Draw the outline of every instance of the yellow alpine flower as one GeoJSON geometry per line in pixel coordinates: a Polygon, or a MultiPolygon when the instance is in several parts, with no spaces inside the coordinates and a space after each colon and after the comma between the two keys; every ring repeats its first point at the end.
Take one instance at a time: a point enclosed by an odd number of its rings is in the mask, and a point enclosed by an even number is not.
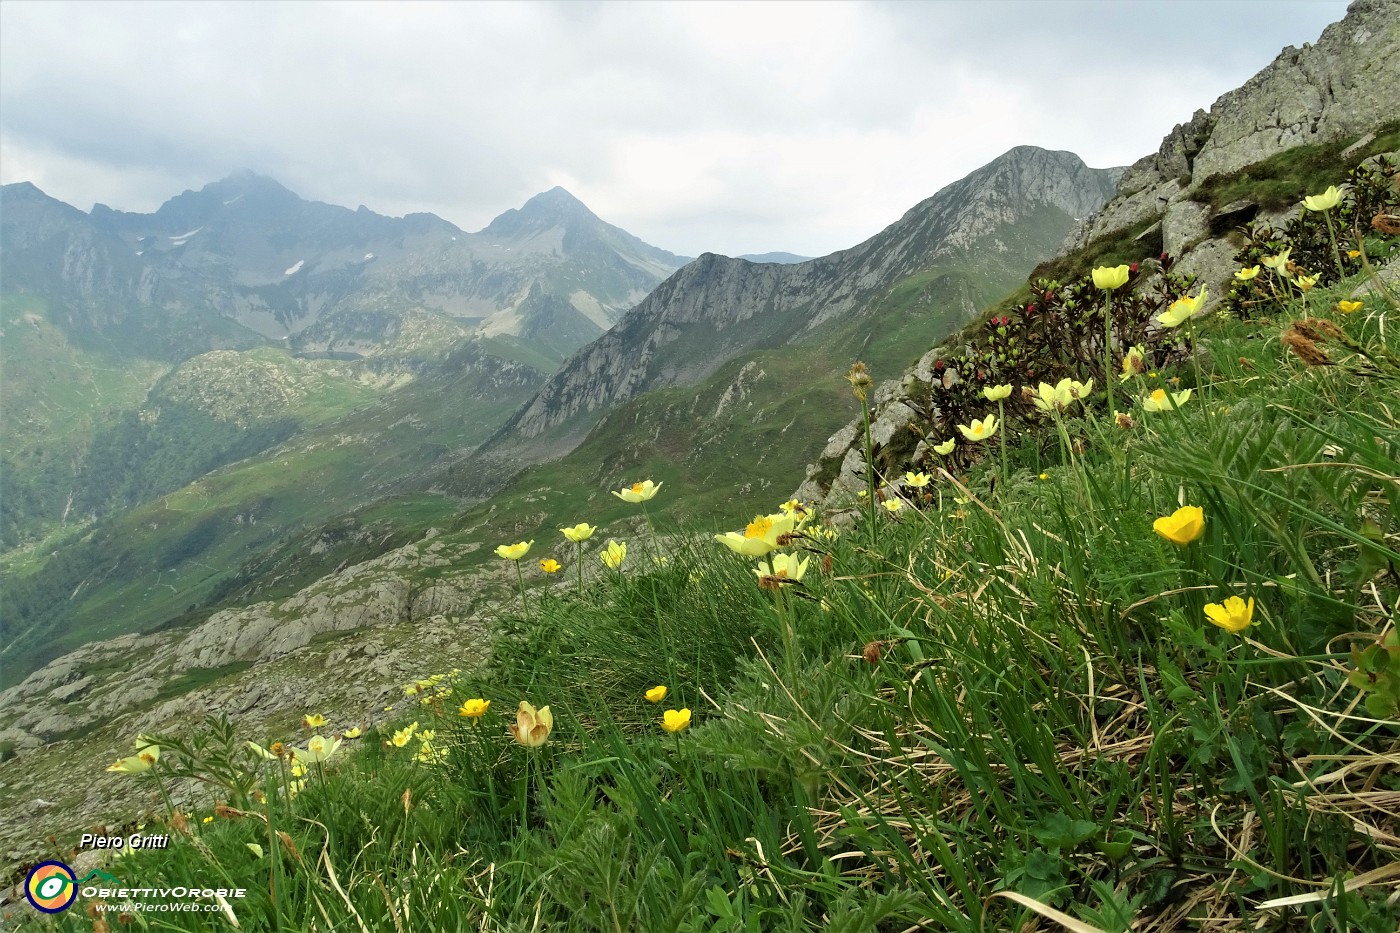
{"type": "Polygon", "coordinates": [[[1300,275],[1295,276],[1294,281],[1297,286],[1304,292],[1308,292],[1315,287],[1321,276],[1317,275],[1300,275]]]}
{"type": "Polygon", "coordinates": [[[1130,275],[1130,268],[1126,263],[1115,267],[1098,267],[1093,269],[1091,274],[1094,286],[1104,290],[1114,290],[1127,283],[1130,275]]]}
{"type": "Polygon", "coordinates": [[[1193,390],[1189,389],[1169,394],[1159,387],[1141,401],[1145,412],[1156,412],[1167,411],[1184,404],[1191,397],[1193,390]]]}
{"type": "Polygon", "coordinates": [[[561,569],[561,565],[557,561],[552,558],[547,558],[540,561],[540,567],[543,572],[551,574],[557,572],[561,569]]]}
{"type": "Polygon", "coordinates": [[[526,542],[522,542],[511,545],[500,545],[495,550],[496,555],[504,559],[515,561],[523,558],[533,544],[533,540],[526,542]]]}
{"type": "Polygon", "coordinates": [[[676,733],[688,727],[691,722],[692,714],[689,708],[678,710],[671,709],[663,712],[662,728],[669,733],[676,733]]]}
{"type": "Polygon", "coordinates": [[[553,725],[552,714],[548,705],[537,709],[526,701],[521,701],[517,711],[517,720],[508,727],[516,742],[527,748],[536,748],[542,746],[547,741],[553,725]]]}
{"type": "Polygon", "coordinates": [[[569,541],[576,543],[586,540],[591,537],[596,530],[596,528],[584,522],[568,528],[561,528],[560,530],[569,541]]]}
{"type": "Polygon", "coordinates": [[[1358,310],[1363,306],[1363,302],[1347,300],[1342,300],[1337,302],[1337,309],[1344,313],[1351,314],[1358,310]]]}
{"type": "Polygon", "coordinates": [[[135,755],[119,759],[111,765],[106,768],[106,771],[129,774],[136,774],[148,771],[157,763],[160,755],[160,747],[153,745],[146,745],[135,755]]]}
{"type": "Polygon", "coordinates": [[[1308,211],[1320,212],[1332,209],[1340,202],[1343,193],[1334,185],[1328,187],[1326,191],[1319,195],[1308,196],[1304,198],[1304,205],[1308,211]]]}
{"type": "Polygon", "coordinates": [[[617,497],[629,503],[638,503],[648,501],[654,497],[662,484],[653,482],[649,479],[632,485],[612,493],[617,497]]]}
{"type": "Polygon", "coordinates": [[[1255,601],[1252,596],[1246,601],[1237,596],[1232,596],[1219,603],[1212,603],[1204,605],[1204,612],[1210,622],[1232,633],[1241,632],[1251,624],[1255,601]]]}
{"type": "Polygon", "coordinates": [[[1284,274],[1290,260],[1291,246],[1275,256],[1269,257],[1263,257],[1260,261],[1262,265],[1280,274],[1284,274]]]}
{"type": "Polygon", "coordinates": [[[306,749],[295,751],[298,759],[311,762],[324,762],[333,756],[342,744],[341,738],[329,739],[318,735],[309,740],[306,749]]]}
{"type": "Polygon", "coordinates": [[[478,720],[485,715],[491,705],[491,701],[483,698],[473,698],[465,701],[458,712],[459,717],[478,720]]]}
{"type": "Polygon", "coordinates": [[[958,430],[968,441],[977,442],[988,439],[996,433],[998,426],[995,415],[989,414],[984,420],[973,420],[970,426],[958,425],[958,430]]]}
{"type": "Polygon", "coordinates": [[[984,388],[982,393],[985,399],[989,401],[998,401],[1009,397],[1012,391],[1012,385],[1008,384],[993,386],[988,386],[984,388]]]}
{"type": "Polygon", "coordinates": [[[764,516],[756,516],[746,527],[743,533],[729,532],[719,535],[714,535],[714,539],[739,554],[754,557],[762,556],[779,547],[781,538],[792,533],[798,522],[795,513],[784,513],[780,512],[764,516]]]}
{"type": "Polygon", "coordinates": [[[1199,311],[1207,299],[1208,295],[1208,290],[1204,285],[1199,294],[1193,297],[1185,296],[1174,301],[1167,311],[1157,316],[1156,320],[1167,328],[1175,328],[1189,319],[1199,311]]]}
{"type": "Polygon", "coordinates": [[[905,477],[905,481],[908,486],[921,489],[927,486],[932,478],[922,472],[915,473],[913,472],[906,472],[905,477]]]}
{"type": "Polygon", "coordinates": [[[1171,515],[1154,519],[1153,528],[1157,534],[1179,546],[1183,546],[1197,540],[1203,532],[1204,516],[1202,507],[1188,505],[1180,508],[1171,515]]]}
{"type": "Polygon", "coordinates": [[[391,741],[394,746],[402,748],[410,741],[418,729],[419,722],[415,721],[408,726],[395,732],[392,737],[391,741]]]}
{"type": "Polygon", "coordinates": [[[942,456],[948,456],[955,450],[956,443],[954,438],[950,438],[944,442],[933,446],[932,448],[934,452],[942,456]]]}
{"type": "Polygon", "coordinates": [[[795,555],[784,553],[777,553],[771,558],[771,562],[759,562],[758,567],[754,572],[759,578],[761,583],[768,581],[801,581],[811,558],[799,558],[795,555]]]}
{"type": "Polygon", "coordinates": [[[645,699],[652,703],[659,703],[664,699],[669,689],[663,685],[658,685],[645,691],[645,699]]]}
{"type": "Polygon", "coordinates": [[[309,729],[322,727],[326,724],[326,720],[324,716],[320,714],[307,714],[303,719],[304,726],[309,729]]]}
{"type": "Polygon", "coordinates": [[[342,734],[342,738],[352,740],[360,738],[362,734],[362,729],[359,727],[352,727],[351,729],[345,730],[342,734]]]}
{"type": "Polygon", "coordinates": [[[609,539],[606,549],[600,556],[600,560],[610,569],[618,569],[625,558],[627,551],[626,544],[609,539]]]}
{"type": "Polygon", "coordinates": [[[1122,373],[1119,381],[1125,381],[1135,376],[1146,372],[1145,348],[1140,345],[1134,345],[1127,352],[1122,361],[1122,373]]]}
{"type": "Polygon", "coordinates": [[[903,507],[904,503],[899,498],[889,498],[884,500],[881,504],[889,513],[897,513],[903,507]]]}
{"type": "Polygon", "coordinates": [[[1249,281],[1257,277],[1260,271],[1260,266],[1256,265],[1254,266],[1240,269],[1235,272],[1234,276],[1236,280],[1243,282],[1249,281]]]}
{"type": "Polygon", "coordinates": [[[1074,399],[1070,392],[1071,379],[1065,377],[1053,387],[1044,382],[1039,383],[1036,397],[1032,400],[1036,407],[1043,411],[1050,412],[1062,411],[1070,405],[1074,399]]]}

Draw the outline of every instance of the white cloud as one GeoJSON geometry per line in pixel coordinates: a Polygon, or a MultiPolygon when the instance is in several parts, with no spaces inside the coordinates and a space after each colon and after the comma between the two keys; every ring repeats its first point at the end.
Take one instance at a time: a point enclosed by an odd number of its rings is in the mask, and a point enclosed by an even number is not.
{"type": "Polygon", "coordinates": [[[1345,9],[1341,0],[1307,3],[1003,3],[60,3],[0,4],[0,181],[27,180],[83,209],[100,200],[120,209],[151,210],[167,197],[246,167],[272,175],[305,197],[388,212],[431,211],[472,230],[551,184],[564,184],[604,218],[662,247],[683,253],[788,250],[816,255],[855,244],[937,190],[1016,144],[1078,151],[1091,165],[1126,164],[1154,149],[1168,130],[1270,62],[1283,44],[1310,41],[1345,9]]]}

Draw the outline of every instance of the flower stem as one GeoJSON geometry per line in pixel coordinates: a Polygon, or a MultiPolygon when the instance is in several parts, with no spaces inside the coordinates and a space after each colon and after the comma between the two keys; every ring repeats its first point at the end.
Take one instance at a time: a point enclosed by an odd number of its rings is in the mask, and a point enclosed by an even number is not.
{"type": "Polygon", "coordinates": [[[528,618],[528,609],[525,586],[523,580],[523,571],[520,565],[520,561],[516,560],[515,562],[522,601],[522,614],[528,618]]]}
{"type": "Polygon", "coordinates": [[[1344,277],[1344,273],[1342,265],[1334,227],[1331,217],[1330,211],[1325,211],[1324,216],[1329,232],[1334,261],[1337,271],[1339,281],[1344,277]]]}
{"type": "Polygon", "coordinates": [[[1006,430],[1004,408],[1004,400],[998,398],[998,415],[1000,431],[1001,451],[1001,498],[1004,503],[1006,493],[1007,475],[1006,430]]]}
{"type": "Polygon", "coordinates": [[[1112,357],[1112,291],[1105,288],[1105,301],[1104,316],[1105,320],[1104,343],[1104,378],[1110,411],[1110,417],[1116,417],[1116,409],[1113,382],[1112,357]]]}

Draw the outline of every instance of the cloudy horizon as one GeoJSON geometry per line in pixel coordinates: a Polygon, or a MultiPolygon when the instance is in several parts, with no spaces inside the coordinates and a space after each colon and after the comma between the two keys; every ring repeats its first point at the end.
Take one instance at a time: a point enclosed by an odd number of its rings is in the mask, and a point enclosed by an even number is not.
{"type": "Polygon", "coordinates": [[[553,185],[562,185],[606,221],[675,254],[790,252],[817,257],[862,242],[927,197],[1018,144],[1074,151],[1093,167],[1126,165],[1155,150],[1164,135],[1266,66],[1285,46],[1309,43],[1346,12],[1342,0],[1205,2],[781,3],[540,2],[432,3],[105,3],[0,1],[0,183],[27,181],[85,211],[98,201],[121,210],[149,212],[173,196],[247,168],[272,177],[303,197],[395,215],[426,210],[471,231],[553,185]]]}

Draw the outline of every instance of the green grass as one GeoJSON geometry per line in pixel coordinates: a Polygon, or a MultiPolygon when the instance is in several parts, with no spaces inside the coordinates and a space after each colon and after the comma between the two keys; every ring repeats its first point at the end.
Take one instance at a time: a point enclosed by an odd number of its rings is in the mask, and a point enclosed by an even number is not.
{"type": "MultiPolygon", "coordinates": [[[[1361,311],[1332,319],[1377,365],[1329,337],[1334,366],[1307,367],[1276,339],[1301,307],[1276,307],[1269,318],[1202,321],[1200,365],[1124,386],[1136,398],[1175,375],[1195,389],[1179,410],[1153,414],[1132,403],[1137,426],[1125,431],[1106,420],[1100,396],[1066,426],[1082,447],[1072,466],[1032,410],[1015,413],[1009,483],[990,491],[999,456],[972,467],[966,488],[941,478],[922,495],[891,482],[908,507],[847,528],[835,541],[809,535],[788,546],[811,560],[800,583],[764,590],[745,560],[675,519],[659,519],[665,566],[649,561],[650,535],[634,534],[621,572],[600,574],[580,592],[535,588],[528,615],[505,619],[489,664],[429,687],[413,719],[436,736],[394,747],[388,722],[310,773],[291,801],[284,768],[252,758],[230,731],[171,735],[159,767],[221,781],[170,850],[124,856],[115,873],[148,884],[230,884],[249,892],[230,906],[245,929],[910,930],[1051,929],[1012,893],[1106,931],[1212,928],[1394,930],[1400,917],[1393,893],[1397,715],[1348,683],[1353,655],[1392,627],[1400,589],[1400,423],[1396,419],[1393,309],[1372,296],[1361,311]],[[523,749],[505,731],[520,700],[552,707],[554,728],[543,748],[523,749]],[[1185,503],[1203,508],[1204,533],[1182,546],[1153,533],[1153,521],[1185,503]],[[1238,635],[1209,624],[1204,607],[1234,594],[1255,600],[1251,626],[1238,635]],[[672,736],[659,727],[663,709],[691,709],[692,726],[672,736]],[[478,724],[455,712],[474,696],[493,701],[478,724]],[[670,692],[654,706],[642,694],[659,683],[670,692]],[[1344,894],[1332,887],[1348,878],[1372,882],[1344,894]],[[217,799],[234,806],[203,824],[217,799]],[[267,791],[264,803],[248,795],[255,778],[267,791]]],[[[733,504],[733,527],[782,493],[733,504]]],[[[856,408],[838,373],[830,404],[856,408]]],[[[599,496],[598,518],[635,508],[599,496]]],[[[169,928],[198,928],[199,918],[170,913],[169,928]]],[[[1314,314],[1347,292],[1310,295],[1314,314]]],[[[87,921],[70,913],[54,925],[73,930],[87,921]]]]}

